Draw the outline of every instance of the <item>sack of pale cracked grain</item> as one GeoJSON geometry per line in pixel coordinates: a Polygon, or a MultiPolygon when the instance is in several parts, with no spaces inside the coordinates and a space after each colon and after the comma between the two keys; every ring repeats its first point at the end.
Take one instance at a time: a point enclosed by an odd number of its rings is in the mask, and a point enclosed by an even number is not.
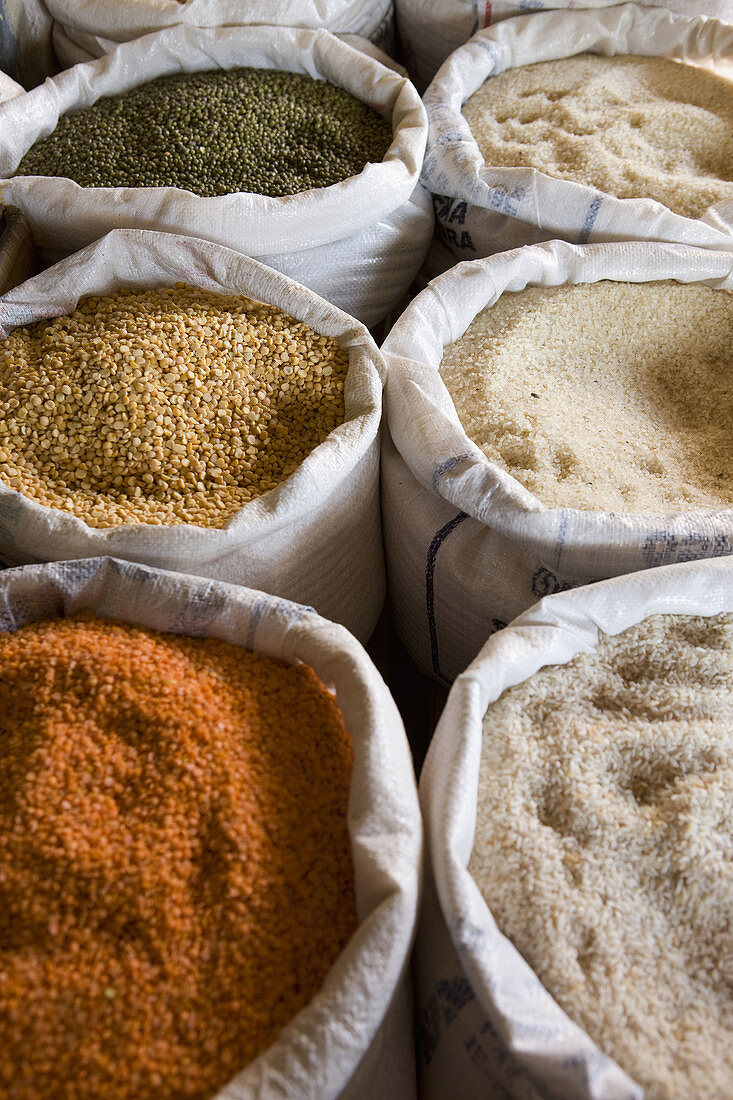
{"type": "Polygon", "coordinates": [[[369,326],[377,325],[407,290],[428,247],[433,227],[432,204],[418,181],[427,139],[427,115],[415,88],[388,58],[380,59],[323,30],[263,26],[217,27],[175,26],[120,45],[106,57],[64,71],[36,91],[0,106],[0,168],[4,201],[18,206],[28,217],[40,247],[57,255],[82,247],[115,228],[148,228],[192,235],[237,249],[298,280],[369,326]]]}
{"type": "Polygon", "coordinates": [[[230,1100],[263,1096],[411,1100],[415,1095],[411,1005],[405,978],[415,925],[421,865],[421,824],[410,755],[397,707],[367,655],[348,632],[304,607],[258,592],[106,558],[7,570],[0,581],[0,673],[5,741],[2,795],[4,884],[0,1078],[7,1097],[164,1097],[230,1100]]]}
{"type": "MultiPolygon", "coordinates": [[[[508,18],[554,10],[600,9],[615,6],[619,0],[532,0],[531,6],[524,0],[491,0],[480,3],[475,0],[397,0],[397,13],[401,47],[412,78],[421,91],[428,85],[446,58],[479,31],[508,18]]],[[[733,0],[640,0],[644,6],[661,8],[687,15],[702,16],[733,22],[733,0]]]]}
{"type": "Polygon", "coordinates": [[[428,851],[428,873],[416,953],[417,1003],[425,1100],[438,1100],[451,1088],[461,1095],[494,1095],[533,1100],[550,1095],[576,1100],[676,1100],[683,1095],[716,1100],[731,1096],[733,1005],[724,975],[731,948],[731,701],[733,689],[733,562],[727,558],[662,567],[545,598],[486,643],[478,657],[454,683],[422,771],[420,791],[428,851]]]}
{"type": "Polygon", "coordinates": [[[388,374],[382,470],[382,505],[390,594],[398,629],[413,658],[427,673],[449,681],[469,664],[491,631],[499,629],[545,594],[648,567],[733,552],[733,503],[729,441],[733,411],[729,396],[733,253],[642,242],[581,246],[552,241],[459,265],[433,281],[404,312],[383,346],[388,374]]]}
{"type": "Polygon", "coordinates": [[[65,67],[103,55],[118,44],[167,27],[180,24],[202,27],[210,26],[263,24],[314,29],[322,28],[334,33],[363,36],[390,53],[393,42],[394,13],[392,0],[312,0],[125,0],[124,5],[110,0],[47,0],[46,6],[54,21],[54,48],[61,65],[65,67]]]}
{"type": "Polygon", "coordinates": [[[9,565],[111,555],[155,566],[252,586],[311,606],[366,640],[378,619],[385,591],[378,484],[383,360],[365,327],[283,275],[221,246],[171,234],[120,230],[12,290],[0,300],[0,359],[3,363],[2,474],[0,478],[0,555],[9,565]]]}
{"type": "Polygon", "coordinates": [[[631,4],[593,11],[543,12],[508,20],[482,31],[448,58],[424,96],[431,128],[421,181],[432,192],[438,233],[460,261],[554,238],[576,243],[630,240],[675,241],[703,247],[730,248],[733,221],[731,122],[733,118],[733,24],[631,4]]]}

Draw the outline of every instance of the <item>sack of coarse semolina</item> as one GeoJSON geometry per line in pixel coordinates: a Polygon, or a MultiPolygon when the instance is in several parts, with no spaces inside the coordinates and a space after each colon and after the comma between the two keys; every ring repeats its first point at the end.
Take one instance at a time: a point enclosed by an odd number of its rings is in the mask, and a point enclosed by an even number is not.
{"type": "MultiPolygon", "coordinates": [[[[349,358],[344,388],[345,417],[283,481],[236,510],[223,526],[202,526],[168,517],[137,521],[115,518],[112,526],[93,527],[72,512],[41,503],[0,481],[0,556],[11,565],[109,555],[154,566],[260,588],[275,595],[313,606],[318,612],[347,626],[360,639],[367,640],[378,618],[385,591],[379,500],[379,442],[382,396],[383,360],[367,330],[358,322],[283,275],[229,249],[200,240],[146,231],[120,230],[110,234],[11,291],[0,300],[0,337],[36,320],[69,314],[81,300],[125,290],[172,287],[181,282],[212,293],[242,295],[273,306],[336,342],[349,358]]],[[[90,430],[93,437],[112,430],[104,401],[94,407],[99,418],[90,430]]],[[[63,458],[63,470],[71,477],[78,454],[63,458]]],[[[160,460],[151,467],[150,483],[160,476],[160,460]]],[[[132,349],[119,352],[121,371],[132,349]]],[[[137,413],[129,412],[131,428],[125,439],[130,440],[137,413]]],[[[37,436],[54,428],[39,423],[37,436]]],[[[104,450],[115,461],[114,444],[104,450]]],[[[79,446],[88,437],[76,434],[79,446]]]]}
{"type": "MultiPolygon", "coordinates": [[[[422,829],[412,764],[402,721],[390,694],[365,651],[343,627],[325,620],[308,608],[250,589],[159,570],[111,558],[29,566],[4,572],[0,578],[0,632],[13,632],[44,618],[66,622],[82,613],[171,634],[215,639],[293,665],[309,665],[335,699],[354,748],[347,821],[354,886],[357,926],[311,999],[282,1029],[271,1044],[215,1094],[222,1100],[254,1100],[258,1097],[370,1100],[377,1094],[392,1100],[413,1100],[416,1095],[411,1001],[407,972],[416,923],[421,874],[422,829]]],[[[123,767],[127,791],[138,762],[141,731],[126,746],[123,767]]],[[[222,789],[221,805],[207,806],[213,835],[227,824],[227,793],[222,789]]],[[[127,974],[104,974],[107,986],[137,976],[135,946],[140,935],[130,934],[131,968],[127,974]]],[[[105,746],[110,776],[121,763],[115,744],[125,737],[113,722],[115,736],[105,746]]],[[[267,951],[283,930],[270,903],[262,915],[269,922],[267,951]]],[[[64,864],[66,878],[73,884],[77,858],[87,859],[88,850],[75,847],[64,864]]],[[[88,814],[90,827],[113,797],[96,799],[88,784],[83,797],[94,801],[94,812],[88,814]]],[[[193,1030],[190,1017],[201,1011],[199,1002],[191,1009],[186,1028],[178,1032],[180,1058],[193,1030]]],[[[198,983],[193,967],[187,978],[187,990],[218,988],[213,978],[198,983]]],[[[313,882],[319,882],[339,862],[334,858],[313,867],[313,882]]],[[[91,715],[84,728],[84,752],[100,728],[91,715]]],[[[80,804],[66,793],[55,825],[62,830],[63,811],[70,812],[80,804]]],[[[142,857],[134,846],[128,849],[132,883],[142,857]]],[[[202,866],[195,847],[180,860],[184,868],[202,866]]],[[[220,874],[220,851],[203,852],[214,874],[220,874]]],[[[161,1051],[142,1050],[148,1076],[161,1051]]],[[[172,781],[187,763],[185,756],[169,766],[172,781]]],[[[259,803],[245,809],[253,823],[264,810],[259,803]]],[[[93,707],[90,684],[85,680],[84,707],[93,707]]],[[[309,877],[299,883],[300,904],[307,895],[309,877]]],[[[129,799],[115,811],[129,822],[129,799]]],[[[184,907],[188,884],[174,898],[184,907]]],[[[139,1021],[138,1033],[149,1034],[149,1021],[139,1021]]],[[[272,871],[273,898],[282,888],[272,871]]],[[[171,823],[159,835],[166,848],[171,823]]],[[[98,904],[98,892],[93,892],[84,905],[98,904]]],[[[41,691],[46,704],[53,676],[41,691]]],[[[149,910],[139,915],[143,926],[150,921],[149,910]]],[[[261,867],[257,852],[252,852],[253,867],[261,867]]],[[[177,863],[167,882],[175,885],[177,863]]],[[[307,728],[302,737],[314,737],[315,728],[307,728]]],[[[190,667],[192,681],[202,666],[190,667]]],[[[13,670],[4,669],[5,687],[13,670]]],[[[256,905],[248,918],[257,921],[256,905]]],[[[282,844],[282,828],[274,833],[282,844]]]]}
{"type": "Polygon", "coordinates": [[[419,267],[432,236],[433,216],[429,196],[418,183],[427,137],[425,110],[413,84],[385,64],[326,31],[278,27],[208,27],[176,26],[121,45],[101,59],[68,69],[41,87],[0,107],[0,173],[4,201],[17,206],[28,216],[40,247],[56,252],[77,249],[115,228],[149,228],[187,234],[221,243],[256,258],[299,281],[370,326],[376,325],[403,296],[419,267]],[[368,105],[392,124],[392,142],[382,160],[368,162],[361,171],[337,182],[278,197],[244,191],[202,196],[176,186],[82,187],[64,176],[14,175],[22,159],[35,142],[53,132],[61,116],[162,77],[182,73],[216,72],[243,67],[300,74],[327,81],[368,105]]]}
{"type": "Polygon", "coordinates": [[[729,248],[733,229],[733,188],[727,142],[733,111],[733,24],[632,4],[597,10],[549,11],[504,21],[479,33],[447,59],[425,95],[430,127],[422,181],[433,195],[438,231],[459,261],[553,238],[579,243],[621,240],[664,240],[715,248],[729,248]],[[667,66],[649,73],[643,66],[667,66]],[[688,62],[687,72],[672,61],[688,62]],[[546,63],[549,75],[535,66],[546,63]]]}
{"type": "MultiPolygon", "coordinates": [[[[575,12],[587,9],[596,10],[616,6],[615,0],[532,0],[531,5],[522,0],[396,0],[396,15],[403,53],[410,72],[418,88],[424,90],[447,57],[479,31],[508,18],[554,10],[571,9],[575,12]]],[[[658,7],[692,16],[703,16],[733,22],[733,2],[729,0],[638,0],[643,6],[658,7]]]]}
{"type": "Polygon", "coordinates": [[[487,637],[546,594],[652,566],[733,553],[733,509],[709,496],[701,506],[675,502],[693,500],[668,490],[653,498],[657,476],[695,478],[701,438],[710,464],[720,457],[726,482],[717,482],[717,466],[705,486],[728,485],[727,442],[731,408],[712,394],[716,384],[728,386],[727,329],[722,334],[724,350],[710,350],[695,326],[674,328],[663,305],[619,307],[596,300],[573,306],[569,298],[560,322],[538,309],[532,331],[521,311],[522,289],[550,288],[600,290],[670,280],[728,291],[733,287],[733,252],[642,242],[581,246],[553,241],[462,264],[439,276],[414,300],[391,331],[382,349],[387,364],[386,417],[382,461],[382,505],[389,588],[398,630],[418,666],[440,679],[451,680],[472,660],[487,637]],[[507,393],[483,392],[476,365],[471,366],[465,398],[475,386],[477,431],[487,424],[497,436],[494,460],[468,435],[440,371],[444,356],[479,315],[489,318],[499,303],[504,311],[498,335],[482,362],[494,372],[501,352],[501,379],[507,379],[507,393]],[[650,369],[643,397],[624,398],[632,383],[609,369],[628,345],[650,369]],[[542,470],[578,490],[562,504],[543,503],[547,491],[535,480],[527,487],[542,470]],[[582,358],[573,348],[588,349],[581,386],[573,398],[561,366],[582,358]],[[708,356],[706,384],[685,374],[684,363],[700,365],[700,355],[708,356]],[[603,504],[581,500],[580,490],[593,488],[595,476],[606,493],[603,504]],[[632,419],[651,404],[658,406],[658,422],[632,419]],[[620,492],[637,474],[648,495],[620,492]],[[553,438],[553,413],[562,430],[570,423],[569,439],[553,438]],[[583,426],[597,407],[605,410],[600,422],[583,426]],[[676,465],[676,449],[689,457],[690,468],[676,465]],[[643,350],[654,322],[657,345],[643,350]],[[627,452],[623,432],[642,449],[627,452]],[[508,331],[504,351],[500,342],[503,324],[508,331]],[[517,393],[516,411],[507,402],[517,393]],[[672,448],[660,457],[654,450],[672,448]]]}
{"type": "Polygon", "coordinates": [[[519,1100],[556,1096],[574,1100],[668,1100],[687,1095],[714,1100],[729,1093],[732,1011],[729,988],[716,969],[729,952],[730,880],[730,702],[733,685],[733,562],[729,558],[665,566],[547,597],[488,640],[477,657],[455,682],[433,738],[419,784],[427,848],[426,892],[416,947],[416,991],[422,1096],[437,1100],[452,1090],[463,1096],[501,1095],[519,1100]]]}
{"type": "Polygon", "coordinates": [[[101,56],[119,43],[174,25],[186,25],[198,27],[265,25],[319,29],[363,36],[390,53],[392,43],[394,15],[392,0],[277,0],[139,0],[127,0],[123,5],[111,0],[47,0],[46,5],[54,21],[54,47],[60,62],[64,67],[101,56]]]}

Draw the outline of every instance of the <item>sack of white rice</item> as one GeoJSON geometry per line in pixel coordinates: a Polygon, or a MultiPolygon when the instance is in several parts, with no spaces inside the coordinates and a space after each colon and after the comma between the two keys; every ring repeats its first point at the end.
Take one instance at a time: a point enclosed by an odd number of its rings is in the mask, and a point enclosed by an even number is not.
{"type": "Polygon", "coordinates": [[[429,1100],[449,1095],[499,1095],[517,1100],[556,1096],[574,1100],[677,1100],[684,1096],[715,1100],[729,1096],[733,1071],[733,1001],[725,970],[731,955],[733,803],[733,561],[722,559],[658,568],[548,597],[492,637],[454,685],[432,742],[419,785],[428,849],[428,900],[419,925],[417,953],[417,1008],[422,1050],[422,1095],[429,1100]]]}
{"type": "Polygon", "coordinates": [[[422,829],[412,764],[402,722],[387,688],[363,649],[347,631],[301,606],[249,589],[105,558],[9,569],[0,576],[0,687],[5,733],[2,788],[3,966],[0,976],[0,1078],[5,1096],[130,1100],[153,1095],[188,1100],[252,1100],[256,1097],[413,1100],[416,1096],[408,970],[420,890],[422,829]]]}
{"type": "Polygon", "coordinates": [[[170,234],[120,229],[37,276],[0,298],[0,555],[10,565],[111,555],[153,566],[257,587],[313,607],[366,640],[377,622],[384,596],[384,572],[379,500],[379,438],[384,361],[365,327],[292,280],[223,246],[170,234]]]}
{"type": "Polygon", "coordinates": [[[277,27],[173,27],[121,45],[101,59],[70,68],[34,91],[0,105],[0,171],[4,199],[26,213],[40,247],[59,253],[79,248],[116,228],[146,228],[187,234],[227,245],[287,274],[370,326],[377,324],[401,298],[418,269],[432,237],[433,217],[430,198],[418,182],[427,136],[426,112],[414,86],[387,63],[325,31],[277,27]]]}
{"type": "Polygon", "coordinates": [[[490,632],[505,625],[544,594],[653,566],[733,552],[733,471],[729,443],[733,421],[730,338],[733,321],[733,253],[643,242],[581,246],[555,241],[461,264],[434,280],[409,306],[383,345],[388,375],[382,473],[383,516],[390,594],[400,635],[421,669],[451,681],[474,657],[490,632]]]}
{"type": "MultiPolygon", "coordinates": [[[[504,0],[396,0],[396,13],[402,49],[417,86],[422,90],[428,85],[445,59],[477,32],[507,18],[550,11],[601,9],[616,6],[617,0],[504,0]]],[[[703,16],[733,22],[733,0],[639,0],[644,6],[663,8],[690,16],[703,16]]]]}
{"type": "Polygon", "coordinates": [[[733,25],[630,4],[594,11],[546,12],[505,21],[476,35],[444,64],[424,97],[431,127],[422,178],[433,195],[438,231],[458,259],[464,260],[556,237],[576,243],[637,239],[675,241],[704,247],[729,248],[733,231],[733,80],[733,25]]]}

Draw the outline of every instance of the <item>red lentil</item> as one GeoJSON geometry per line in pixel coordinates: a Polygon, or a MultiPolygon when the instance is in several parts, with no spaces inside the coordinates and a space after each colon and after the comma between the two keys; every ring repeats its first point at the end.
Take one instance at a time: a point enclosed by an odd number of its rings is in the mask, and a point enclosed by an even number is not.
{"type": "Polygon", "coordinates": [[[353,749],[336,702],[309,667],[289,665],[218,641],[169,635],[87,616],[36,623],[0,637],[0,1050],[0,1094],[8,1100],[146,1100],[204,1100],[274,1041],[283,1026],[312,998],[356,924],[352,870],[346,819],[353,749]]]}

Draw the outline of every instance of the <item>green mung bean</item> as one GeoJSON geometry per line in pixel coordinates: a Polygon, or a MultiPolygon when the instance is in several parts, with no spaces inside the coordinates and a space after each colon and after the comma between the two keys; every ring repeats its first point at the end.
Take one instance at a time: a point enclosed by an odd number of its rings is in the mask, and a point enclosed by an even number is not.
{"type": "Polygon", "coordinates": [[[241,68],[161,77],[119,95],[102,98],[89,107],[62,117],[53,133],[36,143],[21,160],[16,175],[66,176],[84,187],[175,186],[208,197],[243,191],[280,197],[335,184],[361,171],[368,162],[382,160],[392,140],[391,125],[372,108],[338,86],[297,73],[241,68]]]}

